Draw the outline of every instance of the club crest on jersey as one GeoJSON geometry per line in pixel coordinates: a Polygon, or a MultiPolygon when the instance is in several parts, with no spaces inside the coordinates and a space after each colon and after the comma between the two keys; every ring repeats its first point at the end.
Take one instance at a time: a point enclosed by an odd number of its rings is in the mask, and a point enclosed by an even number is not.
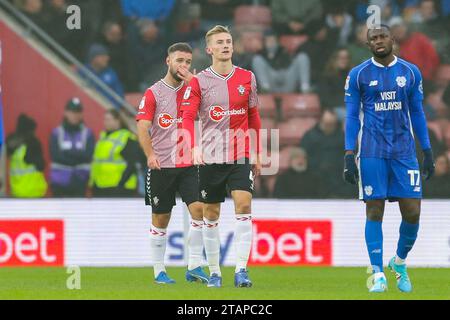
{"type": "Polygon", "coordinates": [[[245,94],[245,87],[242,85],[241,85],[236,89],[238,89],[239,95],[242,96],[245,94]]]}
{"type": "Polygon", "coordinates": [[[403,76],[398,76],[396,79],[397,85],[400,87],[404,87],[406,84],[406,78],[403,76]]]}
{"type": "Polygon", "coordinates": [[[344,89],[347,90],[349,89],[349,86],[350,76],[347,76],[344,89]]]}
{"type": "Polygon", "coordinates": [[[373,192],[373,190],[372,186],[368,185],[370,186],[366,186],[365,185],[364,190],[367,196],[371,196],[373,192]]]}
{"type": "Polygon", "coordinates": [[[170,114],[166,113],[160,113],[158,117],[158,124],[160,128],[165,129],[169,128],[173,123],[181,123],[182,119],[183,118],[173,118],[170,114]]]}

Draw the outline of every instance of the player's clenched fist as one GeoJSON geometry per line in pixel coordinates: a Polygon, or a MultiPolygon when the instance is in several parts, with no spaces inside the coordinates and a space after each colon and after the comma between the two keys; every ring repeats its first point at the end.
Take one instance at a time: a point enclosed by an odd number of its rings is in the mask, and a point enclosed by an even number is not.
{"type": "Polygon", "coordinates": [[[359,178],[358,171],[355,160],[354,154],[346,154],[345,157],[344,170],[343,174],[344,178],[345,181],[351,184],[356,184],[359,178]]]}
{"type": "Polygon", "coordinates": [[[155,154],[151,154],[147,159],[147,164],[150,169],[155,170],[161,170],[160,163],[158,158],[155,154]]]}

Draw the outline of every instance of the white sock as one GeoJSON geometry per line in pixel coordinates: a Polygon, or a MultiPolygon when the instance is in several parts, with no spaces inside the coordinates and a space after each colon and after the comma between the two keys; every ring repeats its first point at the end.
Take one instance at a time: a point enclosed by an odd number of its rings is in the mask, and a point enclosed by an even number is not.
{"type": "Polygon", "coordinates": [[[236,217],[235,231],[234,235],[235,239],[236,261],[236,265],[235,272],[237,272],[241,269],[246,269],[250,253],[252,240],[252,218],[251,214],[237,214],[236,217]]]}
{"type": "Polygon", "coordinates": [[[219,263],[220,262],[219,258],[220,252],[220,237],[218,225],[218,220],[214,221],[211,221],[205,218],[204,219],[203,234],[203,238],[207,260],[209,266],[210,274],[217,273],[220,277],[221,273],[219,263]]]}
{"type": "Polygon", "coordinates": [[[192,270],[200,266],[202,262],[203,242],[203,224],[204,224],[202,220],[191,220],[189,232],[188,237],[188,270],[192,270]]]}
{"type": "Polygon", "coordinates": [[[167,234],[166,229],[158,228],[152,225],[150,232],[150,252],[151,262],[153,266],[154,270],[154,275],[156,279],[159,273],[166,270],[164,264],[165,250],[166,252],[167,234]]]}
{"type": "Polygon", "coordinates": [[[405,259],[402,259],[396,255],[395,258],[395,264],[400,265],[406,264],[405,263],[405,259]]]}

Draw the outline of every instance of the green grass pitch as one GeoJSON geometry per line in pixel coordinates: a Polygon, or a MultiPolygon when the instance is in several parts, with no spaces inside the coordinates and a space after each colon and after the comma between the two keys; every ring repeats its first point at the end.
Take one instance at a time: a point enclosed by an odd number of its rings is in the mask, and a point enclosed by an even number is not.
{"type": "Polygon", "coordinates": [[[224,300],[266,299],[271,300],[281,299],[286,300],[309,299],[441,299],[450,300],[450,268],[410,268],[409,272],[414,288],[412,293],[406,294],[398,291],[393,273],[386,270],[389,288],[388,292],[380,294],[368,294],[366,286],[366,268],[315,267],[250,267],[250,275],[255,285],[251,288],[233,288],[233,268],[223,268],[223,288],[209,288],[199,283],[187,283],[184,279],[184,268],[168,268],[168,274],[178,282],[173,285],[157,285],[153,283],[153,272],[151,268],[81,268],[81,290],[69,290],[66,286],[68,275],[65,268],[0,268],[0,299],[149,299],[224,300]]]}

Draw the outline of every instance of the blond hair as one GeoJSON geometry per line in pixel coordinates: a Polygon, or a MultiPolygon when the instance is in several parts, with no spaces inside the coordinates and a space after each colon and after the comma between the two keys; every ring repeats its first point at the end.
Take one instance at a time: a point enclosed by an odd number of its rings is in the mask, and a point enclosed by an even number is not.
{"type": "Polygon", "coordinates": [[[223,33],[227,33],[231,35],[231,33],[228,27],[220,25],[217,25],[211,29],[207,32],[205,36],[205,40],[206,44],[208,44],[209,38],[214,35],[216,34],[223,33]]]}

